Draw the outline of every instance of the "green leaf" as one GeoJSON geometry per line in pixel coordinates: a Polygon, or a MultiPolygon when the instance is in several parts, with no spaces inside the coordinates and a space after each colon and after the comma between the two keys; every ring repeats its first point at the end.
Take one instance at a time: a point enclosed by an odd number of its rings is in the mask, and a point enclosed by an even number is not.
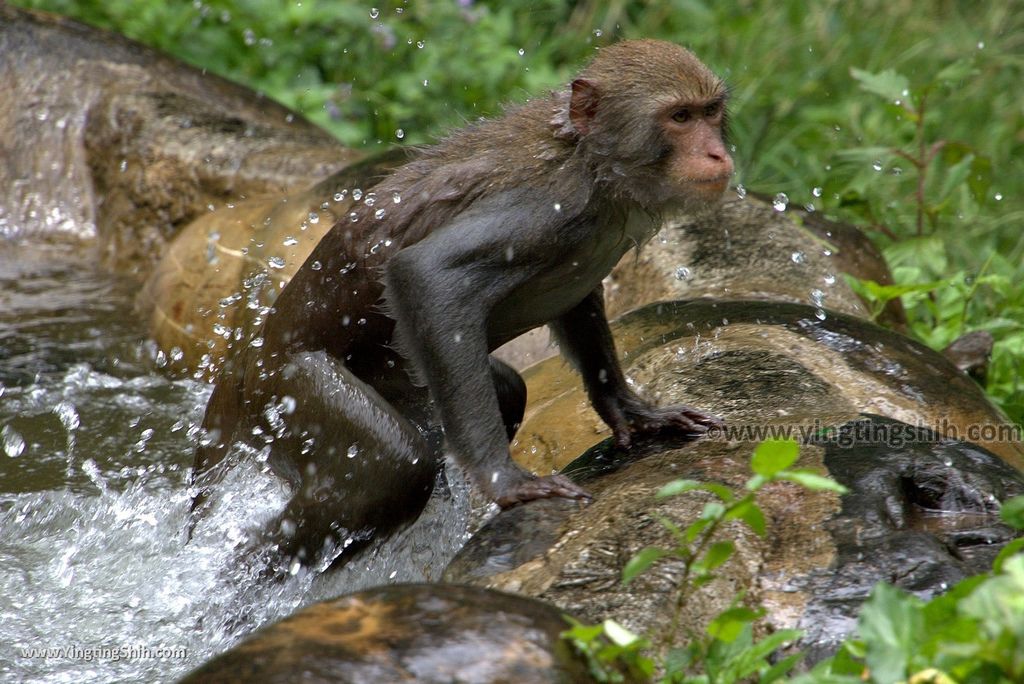
{"type": "Polygon", "coordinates": [[[646,547],[640,551],[628,561],[623,570],[623,584],[628,584],[640,574],[648,570],[654,562],[670,554],[669,552],[663,549],[655,547],[646,547]]]}
{"type": "Polygon", "coordinates": [[[728,511],[725,517],[726,520],[738,519],[743,520],[754,533],[762,537],[766,534],[766,522],[762,511],[752,497],[748,497],[728,511]]]}
{"type": "Polygon", "coordinates": [[[979,204],[983,204],[987,201],[989,192],[992,184],[992,163],[990,158],[984,155],[978,154],[973,159],[969,175],[967,179],[967,183],[974,201],[979,204]]]}
{"type": "Polygon", "coordinates": [[[714,521],[707,519],[698,519],[686,528],[685,533],[685,538],[687,543],[691,543],[714,521]]]}
{"type": "Polygon", "coordinates": [[[689,491],[700,489],[703,484],[695,480],[685,479],[680,479],[672,481],[661,487],[655,496],[659,499],[674,496],[689,491]]]}
{"type": "Polygon", "coordinates": [[[640,638],[635,634],[614,620],[609,619],[604,621],[603,626],[605,635],[614,643],[619,646],[628,646],[636,642],[640,638]]]}
{"type": "Polygon", "coordinates": [[[978,73],[978,70],[974,67],[971,59],[964,58],[956,61],[942,69],[935,77],[935,82],[954,84],[964,80],[969,77],[978,73]]]}
{"type": "Polygon", "coordinates": [[[752,470],[757,474],[766,477],[771,477],[795,463],[799,455],[799,447],[796,441],[792,439],[770,439],[762,442],[756,447],[751,463],[752,470]]]}
{"type": "Polygon", "coordinates": [[[793,470],[779,473],[777,477],[782,480],[790,481],[798,484],[812,491],[832,491],[840,494],[844,494],[848,493],[848,489],[844,486],[830,478],[807,470],[793,470]]]}
{"type": "Polygon", "coordinates": [[[993,564],[993,572],[999,573],[1002,572],[1005,562],[1012,557],[1024,550],[1024,536],[1010,542],[999,552],[993,564]]]}
{"type": "Polygon", "coordinates": [[[702,510],[701,516],[701,520],[714,521],[724,517],[726,510],[725,506],[718,502],[713,501],[705,504],[702,510]]]}
{"type": "Polygon", "coordinates": [[[756,611],[743,606],[726,609],[710,622],[706,630],[709,635],[718,640],[728,643],[732,642],[741,635],[745,627],[763,615],[764,611],[756,611]]]}
{"type": "Polygon", "coordinates": [[[1011,498],[1003,502],[1000,509],[1000,516],[1003,521],[1017,529],[1024,529],[1024,495],[1011,498]]]}
{"type": "MultiPolygon", "coordinates": [[[[767,669],[769,656],[786,643],[794,641],[800,637],[802,633],[797,630],[780,630],[769,635],[757,642],[752,643],[744,649],[734,661],[733,672],[736,678],[745,680],[752,675],[761,671],[771,672],[777,668],[767,669]]],[[[763,675],[759,678],[759,682],[771,681],[789,670],[804,654],[796,653],[783,661],[790,661],[782,665],[770,678],[763,675]]]]}
{"type": "Polygon", "coordinates": [[[707,571],[711,571],[720,566],[731,557],[734,551],[734,544],[730,541],[724,541],[711,544],[701,559],[699,564],[707,571]]]}
{"type": "Polygon", "coordinates": [[[965,182],[969,178],[974,161],[974,154],[968,154],[962,159],[947,169],[942,184],[938,193],[938,200],[941,201],[947,198],[951,193],[955,189],[965,182]]]}
{"type": "Polygon", "coordinates": [[[589,625],[581,623],[566,615],[566,619],[570,621],[574,626],[562,633],[562,638],[568,638],[576,640],[588,645],[604,633],[604,629],[602,625],[589,625]]]}
{"type": "Polygon", "coordinates": [[[875,682],[898,682],[906,679],[910,662],[923,639],[923,622],[921,614],[921,601],[885,583],[879,583],[874,589],[861,611],[858,623],[858,631],[868,645],[866,660],[875,682]]]}
{"type": "Polygon", "coordinates": [[[893,70],[889,69],[876,74],[855,68],[851,68],[850,72],[853,78],[859,82],[862,89],[866,91],[880,96],[892,103],[897,101],[905,102],[909,96],[909,82],[907,78],[893,70]]]}
{"type": "Polygon", "coordinates": [[[781,679],[791,671],[804,656],[804,653],[794,653],[783,658],[777,662],[762,674],[757,681],[761,684],[770,684],[781,679]]]}
{"type": "Polygon", "coordinates": [[[706,491],[711,493],[726,503],[730,503],[733,499],[734,495],[731,489],[721,484],[713,482],[701,482],[693,480],[681,479],[670,482],[662,487],[656,494],[656,498],[666,498],[690,491],[706,491]]]}

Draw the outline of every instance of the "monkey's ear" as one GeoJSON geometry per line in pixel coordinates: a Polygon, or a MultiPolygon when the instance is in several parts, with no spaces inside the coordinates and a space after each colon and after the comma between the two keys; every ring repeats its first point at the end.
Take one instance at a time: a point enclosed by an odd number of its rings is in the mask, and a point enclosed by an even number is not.
{"type": "Polygon", "coordinates": [[[600,99],[600,93],[594,82],[581,78],[573,81],[571,85],[571,93],[569,111],[569,118],[573,128],[580,137],[588,134],[597,111],[600,99]]]}

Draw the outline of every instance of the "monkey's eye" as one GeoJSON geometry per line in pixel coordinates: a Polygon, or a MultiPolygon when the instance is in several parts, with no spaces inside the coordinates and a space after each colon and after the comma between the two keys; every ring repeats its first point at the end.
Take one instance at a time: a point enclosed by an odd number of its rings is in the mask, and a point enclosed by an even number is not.
{"type": "Polygon", "coordinates": [[[683,108],[678,110],[672,114],[672,120],[678,123],[685,123],[691,120],[692,116],[690,110],[686,108],[683,108]]]}
{"type": "Polygon", "coordinates": [[[714,118],[720,114],[722,110],[722,106],[721,102],[713,102],[706,105],[703,110],[703,116],[706,118],[714,118]]]}

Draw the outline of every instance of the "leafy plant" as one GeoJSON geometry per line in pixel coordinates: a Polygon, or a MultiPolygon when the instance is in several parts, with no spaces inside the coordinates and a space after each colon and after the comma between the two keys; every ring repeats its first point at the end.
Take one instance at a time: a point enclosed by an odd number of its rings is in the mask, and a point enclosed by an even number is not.
{"type": "MultiPolygon", "coordinates": [[[[959,583],[948,592],[927,602],[884,583],[877,585],[861,611],[858,623],[858,639],[845,642],[836,656],[821,662],[810,672],[795,679],[793,684],[890,684],[894,682],[913,684],[1008,684],[1024,681],[1024,553],[1024,538],[1019,538],[1006,546],[1000,553],[990,574],[971,577],[959,583]]],[[[1017,497],[1004,503],[1001,512],[1004,521],[1020,529],[1024,527],[1024,497],[1017,497]]]]}
{"type": "Polygon", "coordinates": [[[624,681],[622,670],[634,677],[648,677],[656,670],[651,650],[667,654],[662,662],[663,682],[722,684],[745,681],[754,676],[764,684],[781,679],[798,662],[800,654],[789,655],[772,664],[769,659],[781,646],[800,637],[797,630],[781,630],[755,641],[752,626],[764,613],[763,609],[742,606],[742,597],[735,597],[732,606],[713,617],[702,634],[688,633],[684,644],[679,647],[681,610],[696,590],[714,580],[716,570],[729,560],[735,551],[732,541],[718,539],[721,526],[730,521],[740,520],[761,537],[766,531],[764,515],[756,501],[757,493],[770,482],[791,481],[810,489],[846,492],[842,485],[806,469],[791,469],[799,455],[799,447],[794,440],[768,440],[757,446],[751,461],[752,474],[740,496],[723,484],[682,479],[666,484],[655,496],[660,499],[702,490],[715,498],[706,504],[697,520],[684,527],[662,517],[660,521],[676,543],[671,548],[647,547],[634,556],[623,569],[623,583],[628,584],[660,562],[671,558],[682,562],[683,571],[673,597],[673,614],[670,626],[658,637],[639,637],[611,619],[599,625],[575,624],[565,635],[587,658],[598,681],[624,681]]]}

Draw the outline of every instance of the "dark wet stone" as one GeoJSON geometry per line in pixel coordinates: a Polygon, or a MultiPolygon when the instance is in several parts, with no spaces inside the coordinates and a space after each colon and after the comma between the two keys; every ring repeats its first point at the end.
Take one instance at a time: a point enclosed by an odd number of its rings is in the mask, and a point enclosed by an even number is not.
{"type": "Polygon", "coordinates": [[[560,610],[532,599],[477,588],[438,584],[411,584],[375,588],[310,606],[279,622],[259,630],[235,647],[203,665],[183,679],[181,684],[203,684],[217,682],[258,682],[269,684],[297,682],[367,684],[407,682],[439,683],[540,682],[577,683],[592,682],[585,662],[560,636],[569,626],[560,610]]]}
{"type": "Polygon", "coordinates": [[[984,386],[986,382],[989,362],[994,346],[994,337],[987,331],[974,331],[961,336],[948,345],[941,353],[949,359],[962,371],[966,373],[984,386]]]}

